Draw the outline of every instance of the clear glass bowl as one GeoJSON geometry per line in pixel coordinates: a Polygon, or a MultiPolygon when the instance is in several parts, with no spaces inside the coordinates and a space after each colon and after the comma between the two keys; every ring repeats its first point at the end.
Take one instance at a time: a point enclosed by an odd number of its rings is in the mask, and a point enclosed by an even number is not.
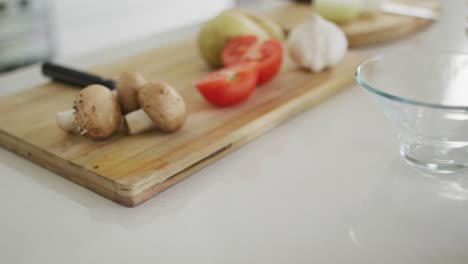
{"type": "Polygon", "coordinates": [[[356,71],[356,81],[374,96],[383,108],[385,114],[397,127],[400,144],[400,153],[404,161],[412,166],[430,173],[451,173],[459,171],[468,167],[468,54],[453,52],[415,51],[389,56],[380,56],[366,61],[360,65],[356,71]]]}

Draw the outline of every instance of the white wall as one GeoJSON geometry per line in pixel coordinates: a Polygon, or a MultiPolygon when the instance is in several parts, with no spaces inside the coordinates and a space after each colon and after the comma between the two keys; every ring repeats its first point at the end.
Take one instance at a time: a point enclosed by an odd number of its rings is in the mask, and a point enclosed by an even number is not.
{"type": "Polygon", "coordinates": [[[56,56],[61,57],[73,56],[107,47],[135,39],[142,38],[149,35],[170,30],[185,25],[202,21],[214,16],[223,9],[230,7],[234,4],[234,0],[130,0],[50,0],[53,8],[52,17],[56,48],[56,56]]]}

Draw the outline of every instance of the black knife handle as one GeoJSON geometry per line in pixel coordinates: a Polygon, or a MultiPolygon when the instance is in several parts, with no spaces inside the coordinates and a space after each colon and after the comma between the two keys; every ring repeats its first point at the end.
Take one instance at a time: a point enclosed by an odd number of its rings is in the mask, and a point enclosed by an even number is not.
{"type": "Polygon", "coordinates": [[[115,81],[108,79],[103,78],[99,76],[84,72],[73,69],[63,66],[48,62],[42,64],[42,74],[51,78],[55,81],[62,82],[71,85],[78,86],[82,88],[92,84],[98,84],[106,86],[110,89],[115,89],[116,85],[115,81]]]}

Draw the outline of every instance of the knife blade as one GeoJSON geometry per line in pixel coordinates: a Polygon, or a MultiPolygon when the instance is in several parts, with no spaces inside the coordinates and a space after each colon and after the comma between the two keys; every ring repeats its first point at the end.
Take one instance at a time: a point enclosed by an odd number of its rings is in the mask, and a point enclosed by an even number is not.
{"type": "Polygon", "coordinates": [[[404,4],[391,1],[385,1],[380,5],[380,10],[385,13],[393,14],[397,15],[404,16],[419,18],[433,20],[438,20],[440,17],[439,13],[429,8],[422,7],[418,7],[404,4]]]}

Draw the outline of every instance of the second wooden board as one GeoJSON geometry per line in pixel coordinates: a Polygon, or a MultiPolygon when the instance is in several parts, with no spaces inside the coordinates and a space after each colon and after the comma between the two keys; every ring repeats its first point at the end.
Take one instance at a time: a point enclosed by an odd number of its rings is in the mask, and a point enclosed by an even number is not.
{"type": "MultiPolygon", "coordinates": [[[[363,17],[351,22],[340,26],[348,37],[349,44],[350,48],[357,47],[394,40],[418,31],[431,24],[431,20],[422,19],[382,13],[376,15],[371,17],[363,17]]],[[[287,33],[294,27],[309,17],[314,12],[310,5],[302,4],[291,4],[270,13],[269,16],[278,23],[287,33]]],[[[436,11],[440,5],[439,0],[395,0],[393,1],[413,6],[429,8],[436,11]]]]}

